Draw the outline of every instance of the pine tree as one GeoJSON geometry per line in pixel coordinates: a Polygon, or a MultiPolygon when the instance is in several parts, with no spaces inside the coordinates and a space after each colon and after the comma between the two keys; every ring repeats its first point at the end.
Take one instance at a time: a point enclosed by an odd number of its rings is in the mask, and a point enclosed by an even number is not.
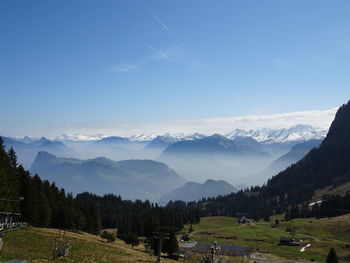
{"type": "Polygon", "coordinates": [[[326,262],[329,263],[338,263],[339,261],[339,260],[334,248],[332,247],[329,252],[327,256],[326,262]]]}
{"type": "Polygon", "coordinates": [[[9,159],[10,157],[11,166],[13,167],[17,167],[18,163],[17,162],[17,157],[15,152],[13,148],[11,147],[8,153],[9,159]]]}
{"type": "Polygon", "coordinates": [[[179,251],[179,247],[178,242],[176,237],[175,232],[171,232],[169,237],[170,238],[163,241],[162,251],[168,253],[171,255],[179,251]]]}

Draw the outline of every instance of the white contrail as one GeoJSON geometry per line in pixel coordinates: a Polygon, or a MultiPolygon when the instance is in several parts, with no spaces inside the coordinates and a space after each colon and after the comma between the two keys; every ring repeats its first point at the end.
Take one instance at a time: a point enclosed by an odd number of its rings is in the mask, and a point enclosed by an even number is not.
{"type": "Polygon", "coordinates": [[[143,0],[141,0],[139,1],[142,6],[155,20],[174,40],[180,45],[184,47],[184,46],[183,42],[179,40],[176,36],[161,20],[153,13],[151,9],[146,6],[142,1],[143,0]]]}
{"type": "Polygon", "coordinates": [[[165,53],[155,48],[148,44],[146,44],[148,48],[149,48],[155,52],[160,56],[164,58],[169,60],[173,60],[172,58],[165,53]]]}

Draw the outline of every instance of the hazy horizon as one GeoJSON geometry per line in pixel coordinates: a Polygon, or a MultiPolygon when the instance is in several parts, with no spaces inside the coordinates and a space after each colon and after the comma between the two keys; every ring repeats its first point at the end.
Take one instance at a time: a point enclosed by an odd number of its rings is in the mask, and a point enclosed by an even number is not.
{"type": "Polygon", "coordinates": [[[328,129],[334,117],[338,107],[325,110],[316,110],[302,111],[274,114],[265,114],[215,118],[197,119],[170,120],[157,123],[141,123],[137,124],[127,123],[122,124],[113,128],[89,127],[90,128],[82,127],[78,128],[54,129],[49,132],[40,130],[36,132],[32,132],[28,131],[28,127],[22,127],[23,132],[12,131],[10,127],[4,128],[0,127],[0,135],[4,136],[21,138],[26,136],[36,138],[45,137],[51,139],[56,139],[63,135],[67,135],[78,140],[91,140],[98,139],[109,136],[118,136],[129,137],[143,134],[148,135],[181,134],[188,135],[196,133],[200,133],[205,135],[220,134],[224,135],[236,129],[251,130],[264,129],[262,128],[273,129],[289,128],[296,125],[308,125],[326,130],[328,129]]]}

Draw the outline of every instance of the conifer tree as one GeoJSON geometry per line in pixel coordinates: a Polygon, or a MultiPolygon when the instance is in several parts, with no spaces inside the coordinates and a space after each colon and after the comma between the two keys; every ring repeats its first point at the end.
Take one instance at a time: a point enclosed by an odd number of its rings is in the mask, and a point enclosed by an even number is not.
{"type": "Polygon", "coordinates": [[[329,252],[327,256],[326,262],[329,263],[338,263],[339,261],[339,260],[334,248],[332,247],[329,252]]]}
{"type": "Polygon", "coordinates": [[[162,251],[168,253],[171,255],[179,251],[179,247],[177,239],[174,231],[171,231],[170,234],[169,239],[164,240],[163,242],[162,251]]]}
{"type": "Polygon", "coordinates": [[[14,147],[11,147],[8,153],[9,159],[10,157],[11,166],[15,168],[16,168],[18,164],[17,161],[17,157],[15,152],[13,148],[14,147]]]}

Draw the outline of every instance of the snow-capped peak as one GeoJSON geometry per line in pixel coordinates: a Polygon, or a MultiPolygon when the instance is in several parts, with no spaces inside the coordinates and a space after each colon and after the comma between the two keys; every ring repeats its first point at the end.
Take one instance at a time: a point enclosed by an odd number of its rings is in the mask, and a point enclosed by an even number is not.
{"type": "Polygon", "coordinates": [[[314,127],[309,125],[305,125],[299,124],[289,128],[275,129],[265,128],[258,130],[247,130],[237,129],[225,135],[228,139],[233,139],[240,136],[255,138],[254,139],[259,142],[270,143],[277,143],[297,141],[303,141],[311,139],[321,139],[325,137],[327,133],[327,130],[318,127],[314,127]]]}
{"type": "Polygon", "coordinates": [[[63,134],[59,136],[57,136],[53,138],[54,140],[63,141],[90,141],[99,140],[107,136],[104,135],[102,134],[82,135],[84,134],[74,133],[76,134],[63,134]]]}
{"type": "Polygon", "coordinates": [[[158,134],[154,133],[148,133],[150,134],[146,134],[134,135],[130,137],[129,138],[130,141],[140,141],[138,142],[145,141],[150,141],[158,137],[159,136],[165,138],[171,139],[175,141],[186,140],[191,140],[200,139],[206,137],[205,135],[197,133],[192,134],[178,133],[171,134],[171,133],[158,134]]]}

